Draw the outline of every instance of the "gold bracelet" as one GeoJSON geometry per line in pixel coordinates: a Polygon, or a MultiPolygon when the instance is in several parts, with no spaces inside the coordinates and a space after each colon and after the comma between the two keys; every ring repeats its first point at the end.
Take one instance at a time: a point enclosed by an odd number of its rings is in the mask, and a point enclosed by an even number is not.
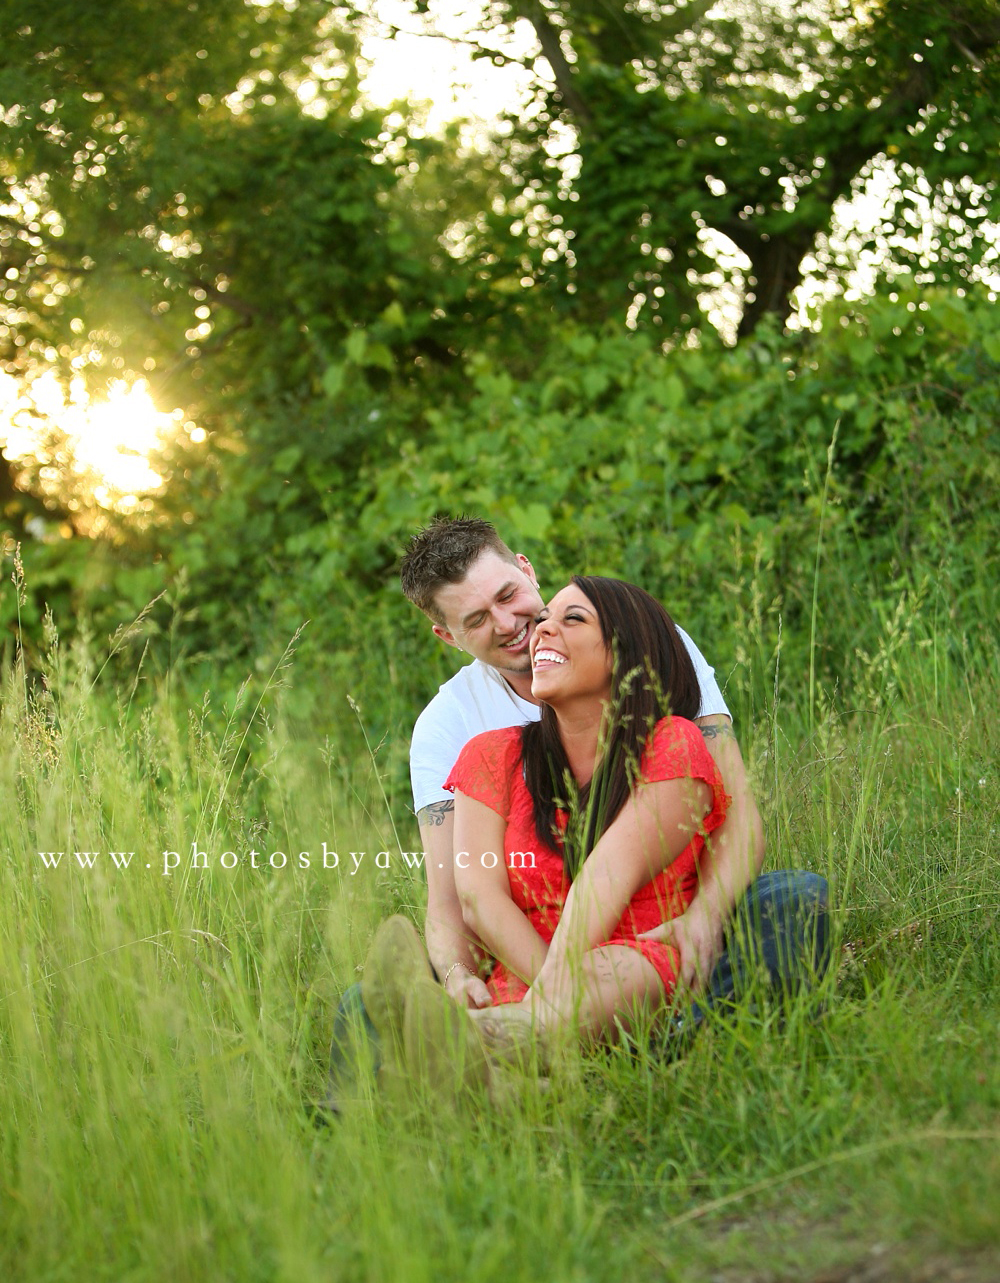
{"type": "Polygon", "coordinates": [[[456,968],[463,967],[471,976],[475,974],[469,966],[462,961],[456,961],[450,966],[446,972],[441,986],[447,989],[447,985],[451,975],[456,968]]]}

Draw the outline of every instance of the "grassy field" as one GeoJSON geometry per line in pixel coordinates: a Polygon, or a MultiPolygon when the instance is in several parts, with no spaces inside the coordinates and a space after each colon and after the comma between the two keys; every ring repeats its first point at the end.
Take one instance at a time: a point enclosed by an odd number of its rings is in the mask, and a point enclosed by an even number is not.
{"type": "Polygon", "coordinates": [[[741,738],[768,824],[769,864],[823,871],[833,883],[837,960],[823,992],[710,1025],[679,1060],[618,1051],[590,1056],[511,1112],[390,1109],[372,1093],[332,1128],[315,1125],[308,1107],[323,1091],[326,1052],[337,996],[356,978],[375,924],[392,910],[421,917],[422,883],[399,853],[417,846],[417,829],[398,790],[383,798],[382,780],[399,780],[401,744],[382,744],[375,759],[284,721],[280,695],[218,690],[188,708],[166,680],[140,710],[132,684],[98,672],[84,650],[50,652],[46,685],[12,666],[3,687],[0,814],[0,1276],[12,1283],[64,1280],[504,1280],[948,1280],[984,1283],[1000,1278],[1000,872],[998,868],[1000,697],[997,642],[969,649],[959,629],[897,613],[879,651],[852,659],[848,702],[825,682],[775,668],[767,699],[737,693],[741,738]]]}

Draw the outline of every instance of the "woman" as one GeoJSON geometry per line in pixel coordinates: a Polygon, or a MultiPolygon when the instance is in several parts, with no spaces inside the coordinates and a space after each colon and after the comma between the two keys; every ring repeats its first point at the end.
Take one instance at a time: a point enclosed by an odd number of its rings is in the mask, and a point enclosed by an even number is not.
{"type": "Polygon", "coordinates": [[[544,703],[542,720],[520,729],[486,733],[467,744],[448,783],[456,793],[456,851],[470,853],[455,870],[466,922],[499,963],[489,983],[496,1002],[526,1001],[542,1030],[575,1019],[583,1033],[601,1035],[636,1001],[651,1008],[668,998],[676,979],[676,953],[670,947],[636,940],[637,934],[681,913],[694,896],[703,836],[723,822],[726,802],[715,766],[692,719],[698,711],[698,689],[691,662],[666,611],[642,589],[616,580],[577,576],[539,615],[532,643],[533,695],[544,703]],[[517,851],[533,851],[535,869],[508,866],[529,863],[511,857],[517,851]],[[504,852],[493,869],[484,852],[504,852]]]}
{"type": "MultiPolygon", "coordinates": [[[[650,1012],[668,1000],[676,982],[678,957],[673,947],[639,939],[639,934],[684,911],[696,892],[698,862],[706,836],[723,822],[727,801],[717,769],[694,723],[699,697],[693,666],[666,611],[643,590],[619,580],[576,576],[538,616],[532,644],[532,692],[544,705],[540,722],[479,735],[466,745],[446,785],[455,792],[456,881],[467,925],[495,961],[489,984],[496,1005],[478,1012],[461,1009],[425,976],[408,986],[403,1016],[406,1067],[436,1082],[470,1083],[488,1076],[488,1050],[515,1029],[529,1027],[544,1038],[569,1029],[586,1040],[610,1039],[638,1007],[650,1012]]],[[[372,971],[400,975],[385,949],[385,965],[372,971]]],[[[393,958],[407,954],[396,933],[393,958]]]]}

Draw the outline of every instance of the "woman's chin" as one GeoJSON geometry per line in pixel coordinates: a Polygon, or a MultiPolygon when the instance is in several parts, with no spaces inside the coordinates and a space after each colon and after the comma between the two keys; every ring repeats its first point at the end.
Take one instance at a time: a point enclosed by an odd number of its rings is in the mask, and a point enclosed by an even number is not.
{"type": "Polygon", "coordinates": [[[531,693],[534,698],[546,703],[551,703],[559,699],[559,683],[551,680],[547,672],[534,674],[531,686],[531,693]]]}

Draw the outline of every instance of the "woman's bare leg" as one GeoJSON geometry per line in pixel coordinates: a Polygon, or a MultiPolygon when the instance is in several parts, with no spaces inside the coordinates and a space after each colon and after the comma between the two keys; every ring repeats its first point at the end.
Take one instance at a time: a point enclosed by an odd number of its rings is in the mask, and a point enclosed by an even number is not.
{"type": "Polygon", "coordinates": [[[531,990],[521,1002],[474,1010],[469,1013],[488,1047],[502,1057],[512,1060],[536,1037],[546,1044],[571,1034],[585,1044],[615,1040],[619,1027],[628,1028],[637,1008],[651,1012],[664,1003],[667,997],[660,975],[640,951],[626,946],[610,945],[588,952],[580,962],[577,975],[556,995],[531,990]]]}

